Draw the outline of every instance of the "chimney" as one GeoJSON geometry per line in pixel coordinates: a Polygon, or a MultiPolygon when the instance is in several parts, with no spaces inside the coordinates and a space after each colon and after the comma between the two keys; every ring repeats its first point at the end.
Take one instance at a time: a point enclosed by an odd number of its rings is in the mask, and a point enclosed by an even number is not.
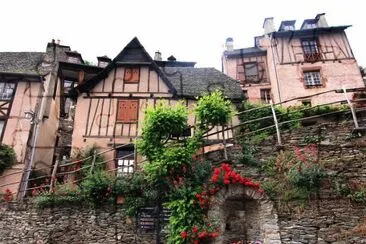
{"type": "Polygon", "coordinates": [[[160,51],[156,51],[154,56],[154,60],[157,61],[162,61],[161,51],[160,53],[160,51]]]}
{"type": "Polygon", "coordinates": [[[325,17],[325,13],[320,13],[322,14],[317,14],[315,18],[317,21],[317,27],[319,28],[324,27],[328,27],[328,24],[325,17]]]}
{"type": "Polygon", "coordinates": [[[172,62],[176,61],[176,58],[172,55],[170,56],[169,56],[167,60],[172,62]]]}
{"type": "Polygon", "coordinates": [[[233,38],[229,37],[226,39],[225,46],[227,51],[233,51],[234,47],[233,40],[233,38]]]}
{"type": "Polygon", "coordinates": [[[273,17],[267,17],[269,18],[265,18],[264,23],[263,22],[264,35],[266,35],[270,33],[275,32],[274,22],[273,21],[273,17]]]}

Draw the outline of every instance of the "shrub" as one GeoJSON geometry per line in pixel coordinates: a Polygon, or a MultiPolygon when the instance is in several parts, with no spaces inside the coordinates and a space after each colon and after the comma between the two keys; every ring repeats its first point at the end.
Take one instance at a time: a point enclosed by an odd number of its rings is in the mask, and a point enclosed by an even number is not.
{"type": "Polygon", "coordinates": [[[60,206],[70,204],[78,204],[82,202],[84,200],[79,187],[78,186],[71,183],[67,183],[63,184],[57,185],[56,186],[53,191],[49,192],[50,191],[44,191],[38,194],[34,201],[38,208],[43,208],[55,206],[60,206]]]}
{"type": "Polygon", "coordinates": [[[8,146],[4,144],[0,144],[0,173],[1,175],[4,171],[6,169],[10,167],[16,162],[16,158],[15,153],[12,147],[8,146]]]}
{"type": "Polygon", "coordinates": [[[93,174],[89,175],[86,179],[82,181],[81,185],[82,193],[86,200],[98,205],[104,203],[102,202],[112,201],[114,200],[112,192],[113,187],[115,179],[115,177],[111,176],[111,175],[104,171],[97,171],[93,174]]]}
{"type": "MultiPolygon", "coordinates": [[[[90,173],[91,167],[93,160],[94,156],[93,158],[94,153],[98,153],[98,149],[96,145],[82,149],[79,149],[73,152],[72,158],[72,162],[73,161],[84,159],[79,163],[71,166],[70,165],[68,170],[75,170],[81,167],[85,167],[85,169],[83,169],[76,175],[80,174],[80,177],[83,178],[89,175],[90,173]]],[[[100,171],[104,169],[105,169],[105,164],[101,163],[105,160],[103,156],[99,154],[100,155],[96,155],[94,165],[93,171],[100,171]]]]}
{"type": "Polygon", "coordinates": [[[231,120],[233,114],[233,110],[231,102],[223,96],[222,91],[217,90],[208,95],[205,95],[199,98],[195,111],[197,118],[200,123],[208,126],[223,125],[227,125],[231,120]]]}

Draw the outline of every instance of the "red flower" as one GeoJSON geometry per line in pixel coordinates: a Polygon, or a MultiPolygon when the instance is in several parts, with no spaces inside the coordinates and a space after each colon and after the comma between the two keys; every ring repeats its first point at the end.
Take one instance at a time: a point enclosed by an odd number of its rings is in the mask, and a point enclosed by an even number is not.
{"type": "Polygon", "coordinates": [[[211,179],[212,184],[213,183],[217,182],[219,176],[217,175],[213,175],[211,179]]]}
{"type": "Polygon", "coordinates": [[[215,175],[219,175],[221,173],[221,169],[219,168],[215,168],[214,171],[213,175],[214,174],[215,175]]]}
{"type": "Polygon", "coordinates": [[[224,180],[224,184],[226,185],[230,184],[230,181],[228,180],[224,180]]]}
{"type": "Polygon", "coordinates": [[[194,244],[199,244],[198,240],[196,240],[195,239],[194,244]]]}
{"type": "Polygon", "coordinates": [[[184,239],[188,237],[186,236],[188,236],[186,231],[182,231],[184,232],[181,232],[181,237],[184,239]]]}
{"type": "Polygon", "coordinates": [[[262,189],[257,190],[260,192],[258,193],[264,193],[264,190],[262,189]]]}
{"type": "Polygon", "coordinates": [[[194,232],[192,233],[197,233],[198,231],[198,227],[196,226],[194,226],[192,230],[194,232]]]}
{"type": "Polygon", "coordinates": [[[205,231],[204,231],[200,233],[198,237],[199,238],[201,239],[202,238],[206,237],[208,233],[205,231]]]}
{"type": "Polygon", "coordinates": [[[219,233],[215,232],[213,232],[210,234],[211,238],[215,238],[219,236],[219,233]]]}

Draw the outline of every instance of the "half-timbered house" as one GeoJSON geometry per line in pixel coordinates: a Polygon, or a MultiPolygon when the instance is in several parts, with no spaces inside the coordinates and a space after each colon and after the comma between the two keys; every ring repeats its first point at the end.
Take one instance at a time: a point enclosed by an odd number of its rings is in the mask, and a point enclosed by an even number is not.
{"type": "Polygon", "coordinates": [[[26,188],[25,182],[29,177],[31,169],[38,169],[38,172],[48,172],[53,160],[54,148],[59,119],[58,113],[59,109],[59,89],[56,78],[57,62],[65,58],[65,50],[70,50],[69,46],[63,46],[53,42],[48,44],[46,52],[0,52],[0,143],[11,146],[15,151],[17,163],[10,168],[6,170],[0,178],[0,191],[8,188],[14,193],[18,192],[25,193],[24,189],[26,188]]]}
{"type": "MultiPolygon", "coordinates": [[[[225,95],[235,102],[242,101],[242,93],[239,82],[227,76],[213,68],[195,68],[193,62],[179,62],[172,56],[166,61],[162,61],[159,54],[154,61],[141,44],[135,37],[105,68],[94,77],[76,87],[77,98],[72,139],[72,149],[77,149],[95,145],[103,150],[126,144],[134,144],[141,133],[142,124],[147,106],[154,106],[160,101],[164,101],[170,105],[175,105],[178,101],[183,100],[187,107],[192,108],[198,96],[216,89],[221,89],[225,95]]],[[[118,167],[119,172],[132,172],[137,159],[134,146],[130,146],[111,151],[106,156],[110,161],[108,167],[113,168],[118,167]],[[126,155],[131,155],[131,157],[125,157],[121,160],[112,160],[126,155]]],[[[189,120],[190,125],[195,122],[195,118],[190,115],[189,120]]],[[[220,139],[221,134],[217,134],[211,139],[220,139]]],[[[227,137],[231,136],[232,131],[227,131],[227,137]]]]}
{"type": "Polygon", "coordinates": [[[303,97],[285,105],[302,104],[300,103],[314,105],[336,102],[344,99],[344,95],[339,93],[329,93],[311,98],[312,95],[335,89],[350,88],[360,88],[364,86],[357,62],[345,32],[349,25],[341,26],[329,26],[325,18],[325,14],[318,14],[315,18],[304,20],[299,30],[295,28],[295,20],[286,20],[282,21],[278,30],[275,29],[273,18],[266,18],[263,25],[264,34],[254,38],[254,47],[234,49],[233,38],[228,38],[226,42],[226,49],[223,54],[222,58],[223,72],[231,77],[240,81],[244,93],[249,101],[261,101],[267,103],[272,99],[276,103],[299,97],[303,97]]]}

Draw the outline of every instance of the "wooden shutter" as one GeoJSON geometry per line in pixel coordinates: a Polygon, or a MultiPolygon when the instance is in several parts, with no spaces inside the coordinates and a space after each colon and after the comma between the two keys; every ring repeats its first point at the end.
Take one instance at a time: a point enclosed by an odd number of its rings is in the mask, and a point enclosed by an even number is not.
{"type": "Polygon", "coordinates": [[[127,82],[135,83],[139,82],[139,79],[140,71],[139,67],[126,67],[125,70],[124,77],[124,81],[127,82]]]}
{"type": "Polygon", "coordinates": [[[137,119],[138,111],[138,100],[120,100],[118,103],[118,109],[117,118],[117,122],[125,122],[129,123],[132,122],[136,122],[138,118],[137,119]]]}

